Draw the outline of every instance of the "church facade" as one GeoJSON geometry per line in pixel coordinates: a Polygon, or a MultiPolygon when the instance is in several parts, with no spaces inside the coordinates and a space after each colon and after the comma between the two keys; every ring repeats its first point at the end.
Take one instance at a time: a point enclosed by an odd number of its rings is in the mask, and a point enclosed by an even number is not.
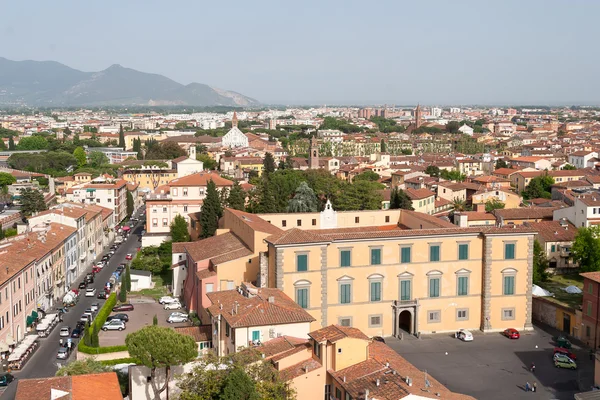
{"type": "Polygon", "coordinates": [[[222,145],[228,147],[232,148],[237,147],[248,147],[249,143],[248,137],[238,128],[238,123],[237,114],[234,112],[232,120],[232,128],[222,138],[222,145]]]}

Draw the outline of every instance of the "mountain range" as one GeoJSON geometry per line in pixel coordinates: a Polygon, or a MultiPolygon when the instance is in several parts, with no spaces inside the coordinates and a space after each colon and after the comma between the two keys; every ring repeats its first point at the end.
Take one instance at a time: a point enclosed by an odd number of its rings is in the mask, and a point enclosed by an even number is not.
{"type": "Polygon", "coordinates": [[[0,106],[16,106],[23,105],[39,107],[82,106],[239,106],[250,106],[260,104],[257,100],[233,91],[223,90],[199,83],[181,84],[162,75],[142,72],[115,64],[102,71],[96,72],[84,72],[53,61],[14,61],[0,57],[0,106]]]}

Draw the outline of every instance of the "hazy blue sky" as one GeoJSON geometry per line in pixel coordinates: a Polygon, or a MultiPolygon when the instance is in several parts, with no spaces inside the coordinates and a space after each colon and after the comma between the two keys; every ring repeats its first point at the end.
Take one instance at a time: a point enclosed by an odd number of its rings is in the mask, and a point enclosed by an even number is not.
{"type": "Polygon", "coordinates": [[[2,23],[0,30],[0,56],[15,60],[54,60],[84,71],[99,71],[115,63],[146,72],[160,73],[184,84],[194,81],[240,92],[266,102],[294,104],[302,103],[447,104],[503,104],[600,103],[600,54],[598,50],[600,1],[584,0],[420,1],[351,1],[306,0],[296,1],[179,1],[175,0],[33,1],[0,0],[2,23]]]}

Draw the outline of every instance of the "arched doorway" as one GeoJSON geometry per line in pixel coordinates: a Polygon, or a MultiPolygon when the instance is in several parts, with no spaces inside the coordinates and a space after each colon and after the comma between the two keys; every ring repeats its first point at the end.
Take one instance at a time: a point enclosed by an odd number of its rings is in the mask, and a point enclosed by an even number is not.
{"type": "Polygon", "coordinates": [[[399,328],[409,333],[410,334],[412,334],[412,314],[411,312],[407,310],[403,310],[399,315],[398,322],[399,320],[399,328]]]}

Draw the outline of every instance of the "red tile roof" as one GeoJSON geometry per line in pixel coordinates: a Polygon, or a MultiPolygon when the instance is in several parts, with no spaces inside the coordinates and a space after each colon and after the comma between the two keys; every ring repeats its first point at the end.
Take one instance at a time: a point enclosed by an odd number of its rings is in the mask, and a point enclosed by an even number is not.
{"type": "Polygon", "coordinates": [[[351,327],[347,327],[339,325],[331,325],[309,333],[309,336],[318,342],[322,342],[327,341],[331,343],[334,343],[342,339],[350,337],[358,339],[369,340],[368,336],[366,336],[363,332],[356,328],[351,327]]]}
{"type": "Polygon", "coordinates": [[[221,177],[219,174],[211,172],[200,172],[193,174],[175,179],[168,183],[167,186],[171,187],[184,186],[199,186],[206,187],[211,179],[217,187],[229,186],[233,186],[233,182],[227,179],[221,177]]]}
{"type": "Polygon", "coordinates": [[[177,333],[188,336],[192,337],[196,343],[197,342],[212,341],[212,325],[200,325],[202,326],[179,327],[174,328],[177,333]]]}
{"type": "Polygon", "coordinates": [[[22,379],[18,381],[17,392],[14,400],[50,399],[53,390],[59,390],[69,393],[62,397],[57,397],[58,399],[73,400],[113,400],[122,398],[119,382],[115,372],[101,373],[59,377],[42,378],[32,379],[22,379]]]}
{"type": "MultiPolygon", "coordinates": [[[[186,243],[184,245],[187,252],[192,258],[196,262],[209,259],[218,259],[220,263],[247,256],[253,254],[251,250],[247,248],[242,240],[232,233],[228,232],[223,234],[204,239],[199,241],[186,243]]],[[[218,265],[218,262],[213,263],[218,265]]]]}
{"type": "Polygon", "coordinates": [[[565,221],[561,226],[561,221],[541,221],[539,222],[526,222],[525,224],[533,229],[537,230],[539,236],[546,242],[564,242],[562,241],[570,242],[574,241],[576,235],[578,230],[574,225],[565,221]]]}
{"type": "Polygon", "coordinates": [[[411,200],[419,200],[434,196],[435,196],[435,193],[425,188],[419,189],[406,188],[405,192],[411,200]]]}

